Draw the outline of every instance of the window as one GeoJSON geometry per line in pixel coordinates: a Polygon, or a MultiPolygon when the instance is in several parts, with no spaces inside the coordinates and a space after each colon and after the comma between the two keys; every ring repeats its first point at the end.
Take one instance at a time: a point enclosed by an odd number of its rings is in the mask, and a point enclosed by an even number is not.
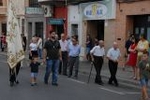
{"type": "Polygon", "coordinates": [[[78,24],[72,24],[71,28],[72,26],[72,35],[78,35],[78,24]]]}
{"type": "Polygon", "coordinates": [[[0,6],[3,6],[3,0],[0,0],[0,6]]]}
{"type": "Polygon", "coordinates": [[[38,0],[29,0],[29,7],[40,7],[39,2],[38,4],[38,0]]]}

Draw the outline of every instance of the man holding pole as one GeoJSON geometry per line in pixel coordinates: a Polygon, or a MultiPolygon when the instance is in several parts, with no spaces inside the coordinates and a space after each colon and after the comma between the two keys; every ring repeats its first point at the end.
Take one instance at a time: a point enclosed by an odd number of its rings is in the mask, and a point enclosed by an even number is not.
{"type": "Polygon", "coordinates": [[[11,0],[7,0],[9,1],[8,8],[7,24],[7,40],[6,38],[7,44],[7,61],[9,66],[10,78],[10,86],[13,86],[15,81],[17,84],[18,82],[16,79],[16,78],[19,72],[20,66],[20,61],[24,59],[24,51],[22,45],[21,35],[18,19],[16,15],[16,10],[14,4],[15,1],[11,0]]]}
{"type": "Polygon", "coordinates": [[[101,74],[100,76],[103,63],[104,55],[105,55],[104,42],[105,41],[101,40],[99,41],[99,45],[94,47],[93,48],[90,52],[91,54],[92,60],[94,64],[96,72],[95,83],[101,85],[103,85],[104,84],[101,79],[101,74]]]}

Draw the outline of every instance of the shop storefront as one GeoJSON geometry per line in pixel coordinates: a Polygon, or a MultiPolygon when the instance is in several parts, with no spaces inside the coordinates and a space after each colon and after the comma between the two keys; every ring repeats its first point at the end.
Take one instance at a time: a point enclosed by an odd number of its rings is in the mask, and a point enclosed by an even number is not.
{"type": "MultiPolygon", "coordinates": [[[[94,38],[96,38],[100,40],[104,40],[108,42],[105,42],[106,48],[110,47],[110,43],[115,40],[114,36],[115,34],[115,30],[109,31],[114,23],[116,18],[116,0],[103,0],[105,1],[92,2],[84,3],[80,4],[80,17],[82,20],[82,37],[82,46],[85,48],[86,35],[89,34],[92,38],[92,39],[94,43],[94,38]],[[112,37],[110,37],[111,34],[112,37]],[[109,35],[109,39],[108,38],[109,35]]],[[[83,49],[84,51],[86,50],[84,49],[83,49]]]]}
{"type": "Polygon", "coordinates": [[[117,27],[116,30],[116,36],[118,36],[119,37],[115,39],[118,41],[119,41],[119,48],[121,49],[122,53],[122,58],[124,55],[125,51],[124,46],[125,42],[128,38],[129,35],[134,33],[137,38],[141,35],[139,34],[145,34],[146,38],[150,41],[150,5],[149,7],[150,2],[149,0],[135,1],[137,0],[130,2],[123,2],[120,0],[122,2],[118,2],[120,1],[118,0],[117,6],[117,10],[116,27],[117,27]],[[120,39],[122,40],[118,40],[118,38],[120,39]]]}
{"type": "Polygon", "coordinates": [[[62,33],[65,33],[67,36],[67,7],[54,7],[53,11],[54,13],[52,17],[50,17],[46,18],[47,32],[48,35],[49,31],[53,30],[54,31],[58,34],[59,40],[62,33]]]}
{"type": "Polygon", "coordinates": [[[120,31],[123,35],[123,33],[126,34],[126,37],[131,34],[135,34],[138,38],[140,34],[145,34],[145,37],[146,35],[147,39],[149,39],[150,29],[150,6],[149,8],[150,1],[146,0],[139,1],[135,1],[133,0],[132,4],[131,2],[118,2],[118,6],[117,13],[118,20],[122,19],[120,20],[123,20],[117,24],[122,24],[121,30],[123,29],[124,31],[120,31]]]}
{"type": "Polygon", "coordinates": [[[25,21],[25,29],[28,34],[28,40],[30,41],[32,37],[32,36],[37,35],[35,36],[40,36],[43,40],[45,36],[44,37],[45,33],[45,27],[46,23],[45,25],[45,19],[43,15],[43,10],[44,9],[40,8],[27,7],[25,11],[26,11],[26,15],[24,16],[26,16],[25,21]]]}

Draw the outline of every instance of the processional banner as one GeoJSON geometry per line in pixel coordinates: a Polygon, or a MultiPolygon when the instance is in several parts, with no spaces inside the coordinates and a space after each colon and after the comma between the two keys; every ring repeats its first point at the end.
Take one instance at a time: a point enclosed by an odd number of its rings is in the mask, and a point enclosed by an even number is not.
{"type": "Polygon", "coordinates": [[[17,64],[19,62],[24,59],[25,55],[24,57],[24,53],[22,45],[22,41],[20,28],[18,19],[16,13],[16,8],[18,8],[14,6],[15,0],[14,1],[12,0],[8,0],[7,20],[7,37],[6,35],[7,39],[6,37],[7,45],[7,61],[10,67],[10,68],[14,68],[17,64]]]}

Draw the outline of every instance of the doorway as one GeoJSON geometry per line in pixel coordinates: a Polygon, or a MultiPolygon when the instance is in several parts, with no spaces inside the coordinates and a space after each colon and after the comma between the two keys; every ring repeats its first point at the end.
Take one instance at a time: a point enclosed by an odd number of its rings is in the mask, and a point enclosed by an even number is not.
{"type": "Polygon", "coordinates": [[[104,40],[104,20],[101,20],[97,21],[97,38],[100,40],[104,40]]]}
{"type": "Polygon", "coordinates": [[[6,26],[7,28],[6,24],[7,23],[2,23],[2,33],[6,34],[6,26]]]}
{"type": "Polygon", "coordinates": [[[43,40],[43,22],[36,22],[35,25],[35,30],[36,36],[40,36],[43,40]]]}
{"type": "Polygon", "coordinates": [[[74,35],[78,35],[78,24],[72,24],[71,27],[71,34],[74,35]]]}
{"type": "Polygon", "coordinates": [[[91,34],[91,36],[93,39],[96,38],[99,40],[104,40],[104,20],[91,20],[87,22],[87,33],[90,34],[91,34]]]}
{"type": "MultiPolygon", "coordinates": [[[[28,22],[28,38],[29,42],[28,40],[28,45],[29,45],[32,38],[32,22],[28,22]]],[[[28,47],[28,46],[27,45],[27,47],[28,47]]]]}
{"type": "Polygon", "coordinates": [[[146,37],[146,39],[150,41],[150,15],[137,15],[133,17],[133,22],[134,32],[137,38],[138,37],[139,39],[140,34],[144,34],[146,37]]]}
{"type": "Polygon", "coordinates": [[[62,38],[61,37],[61,34],[64,33],[64,25],[63,24],[61,25],[54,25],[54,29],[57,35],[58,35],[58,39],[62,38]]]}

